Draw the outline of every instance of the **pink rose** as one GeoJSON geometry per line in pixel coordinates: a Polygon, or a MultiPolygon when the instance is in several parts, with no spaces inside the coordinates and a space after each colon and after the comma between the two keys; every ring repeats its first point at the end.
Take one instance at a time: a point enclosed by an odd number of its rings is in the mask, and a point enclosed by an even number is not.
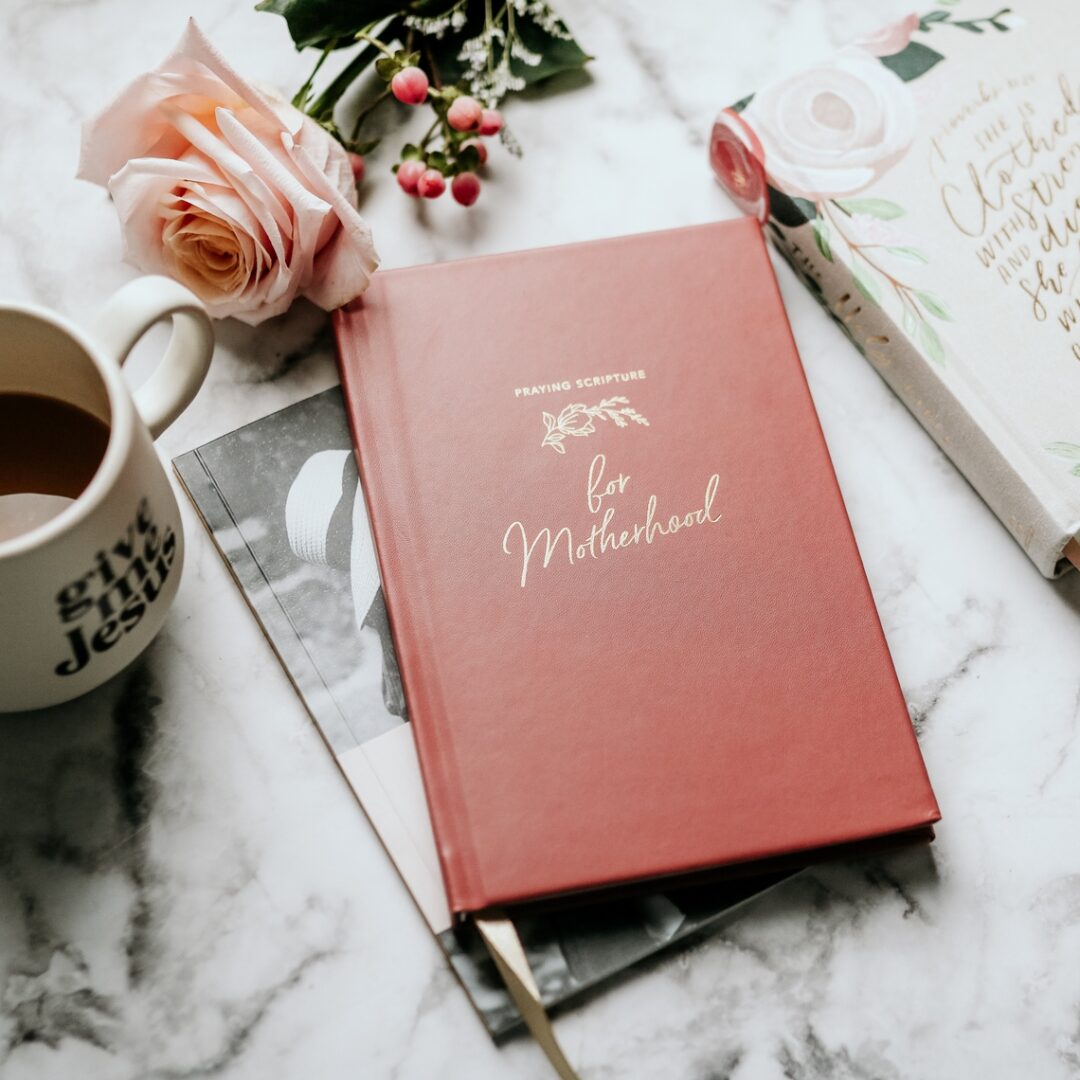
{"type": "Polygon", "coordinates": [[[353,172],[346,152],[323,128],[291,106],[253,88],[226,63],[191,19],[177,47],[156,70],[134,80],[104,111],[84,124],[78,176],[109,188],[122,224],[126,258],[144,272],[168,274],[195,291],[215,317],[234,316],[252,325],[285,311],[299,294],[330,311],[361,294],[378,262],[368,227],[357,211],[353,172]]]}
{"type": "Polygon", "coordinates": [[[709,148],[710,162],[717,178],[740,209],[764,223],[769,217],[769,198],[763,161],[764,153],[760,142],[753,131],[734,110],[729,108],[719,114],[712,129],[709,148]]]}
{"type": "Polygon", "coordinates": [[[894,55],[904,50],[910,42],[912,35],[919,25],[920,19],[916,13],[911,13],[895,23],[888,25],[869,35],[853,43],[876,57],[886,57],[894,55]]]}

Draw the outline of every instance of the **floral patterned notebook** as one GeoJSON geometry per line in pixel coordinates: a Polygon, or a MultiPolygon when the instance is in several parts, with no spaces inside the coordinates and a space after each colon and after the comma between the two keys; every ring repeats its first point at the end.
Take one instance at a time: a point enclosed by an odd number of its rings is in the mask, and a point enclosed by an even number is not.
{"type": "Polygon", "coordinates": [[[1072,0],[1042,0],[1003,7],[985,0],[958,0],[906,18],[722,110],[713,130],[709,151],[716,176],[745,211],[761,219],[779,250],[1009,529],[1044,576],[1054,576],[1080,555],[1080,336],[1080,78],[1074,56],[1080,33],[1080,7],[1072,0]]]}
{"type": "MultiPolygon", "coordinates": [[[[391,638],[340,389],[331,389],[241,428],[175,459],[174,467],[263,630],[487,1028],[494,1038],[517,1028],[521,1018],[471,923],[453,930],[439,874],[438,861],[391,638]]],[[[720,883],[516,917],[515,922],[545,1007],[558,1007],[666,946],[721,923],[734,909],[788,875],[720,883]]]]}

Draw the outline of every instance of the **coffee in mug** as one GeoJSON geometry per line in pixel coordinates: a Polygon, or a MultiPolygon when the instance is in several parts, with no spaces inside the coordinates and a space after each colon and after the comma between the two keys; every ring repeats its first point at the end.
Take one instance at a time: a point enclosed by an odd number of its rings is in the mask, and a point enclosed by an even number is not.
{"type": "Polygon", "coordinates": [[[28,532],[60,513],[85,490],[101,462],[109,437],[109,427],[101,419],[69,402],[38,394],[0,392],[0,541],[28,532]]]}
{"type": "Polygon", "coordinates": [[[101,684],[137,657],[161,627],[178,586],[184,553],[178,503],[152,441],[191,402],[205,376],[213,351],[213,331],[204,307],[190,291],[167,278],[147,277],[129,283],[111,299],[91,329],[85,332],[51,311],[28,305],[0,303],[0,712],[41,707],[73,698],[101,684]],[[157,321],[172,317],[173,328],[166,354],[146,383],[132,395],[119,369],[136,341],[157,321]]]}

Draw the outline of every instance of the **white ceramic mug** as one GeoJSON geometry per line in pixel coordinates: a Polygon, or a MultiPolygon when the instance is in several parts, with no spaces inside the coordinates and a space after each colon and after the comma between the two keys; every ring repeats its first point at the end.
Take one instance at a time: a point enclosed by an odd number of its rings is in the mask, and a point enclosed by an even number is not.
{"type": "Polygon", "coordinates": [[[0,303],[0,392],[38,394],[73,404],[105,422],[110,430],[106,450],[87,488],[55,517],[29,531],[0,543],[0,712],[43,707],[73,698],[101,684],[136,658],[160,629],[178,587],[183,558],[181,522],[173,489],[151,441],[179,415],[196,394],[207,372],[213,351],[213,331],[204,307],[189,290],[164,277],[144,277],[131,282],[114,295],[87,333],[55,313],[36,306],[0,303]],[[126,386],[119,367],[151,324],[172,317],[172,336],[162,361],[134,395],[126,386]]]}

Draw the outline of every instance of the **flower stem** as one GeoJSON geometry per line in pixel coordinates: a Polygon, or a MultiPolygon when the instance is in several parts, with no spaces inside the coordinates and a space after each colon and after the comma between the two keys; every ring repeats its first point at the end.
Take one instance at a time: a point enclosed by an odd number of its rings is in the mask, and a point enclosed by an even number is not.
{"type": "Polygon", "coordinates": [[[428,43],[425,40],[424,48],[429,64],[431,77],[436,89],[442,90],[442,84],[439,69],[435,59],[433,51],[428,43]]]}
{"type": "Polygon", "coordinates": [[[867,249],[884,246],[879,244],[861,244],[856,241],[841,228],[838,220],[831,208],[835,206],[850,218],[851,214],[833,200],[818,204],[819,214],[824,207],[825,215],[851,251],[889,283],[904,307],[909,307],[916,316],[921,318],[917,303],[913,295],[914,291],[912,287],[902,282],[867,254],[867,249]]]}
{"type": "Polygon", "coordinates": [[[293,107],[303,108],[318,72],[330,53],[336,47],[338,38],[333,38],[324,48],[307,79],[298,90],[292,100],[293,107]]]}
{"type": "Polygon", "coordinates": [[[489,80],[493,75],[493,61],[491,44],[492,16],[492,9],[491,0],[485,0],[485,30],[488,36],[488,46],[487,65],[489,80]]]}
{"type": "Polygon", "coordinates": [[[394,54],[390,47],[365,31],[362,31],[356,34],[356,39],[364,41],[375,47],[388,57],[393,58],[394,54]]]}
{"type": "Polygon", "coordinates": [[[313,117],[318,120],[329,119],[337,103],[363,70],[368,67],[377,55],[377,50],[368,44],[363,48],[319,96],[315,100],[307,111],[313,117]]]}
{"type": "Polygon", "coordinates": [[[420,149],[425,151],[429,142],[441,123],[441,118],[437,117],[423,137],[420,143],[420,149]]]}
{"type": "Polygon", "coordinates": [[[391,89],[388,84],[371,102],[360,110],[355,120],[351,136],[352,142],[357,140],[360,128],[363,122],[391,93],[391,89]]]}

